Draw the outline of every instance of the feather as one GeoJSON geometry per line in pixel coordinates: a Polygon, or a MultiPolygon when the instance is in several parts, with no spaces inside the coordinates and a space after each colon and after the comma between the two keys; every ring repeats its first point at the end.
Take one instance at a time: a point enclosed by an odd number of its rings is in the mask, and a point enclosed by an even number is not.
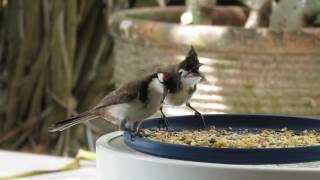
{"type": "Polygon", "coordinates": [[[86,121],[88,121],[96,118],[97,116],[88,112],[87,112],[80,114],[76,116],[70,118],[63,121],[58,122],[53,125],[49,127],[49,131],[52,132],[58,131],[62,131],[68,128],[77,124],[82,123],[86,121]]]}

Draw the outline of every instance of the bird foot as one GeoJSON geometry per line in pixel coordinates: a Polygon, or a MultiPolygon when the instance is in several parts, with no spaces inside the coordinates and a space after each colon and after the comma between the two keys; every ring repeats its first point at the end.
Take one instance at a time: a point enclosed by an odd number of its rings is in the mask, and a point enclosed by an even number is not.
{"type": "Polygon", "coordinates": [[[166,118],[164,117],[163,117],[159,120],[158,127],[160,129],[164,129],[165,127],[165,130],[168,130],[168,122],[166,118]]]}
{"type": "Polygon", "coordinates": [[[207,127],[204,117],[201,113],[197,112],[195,112],[195,116],[196,115],[198,119],[202,121],[203,128],[206,129],[207,127]]]}
{"type": "Polygon", "coordinates": [[[131,141],[134,141],[136,137],[142,137],[140,130],[133,130],[129,128],[125,128],[125,132],[126,131],[130,133],[130,137],[131,141]]]}
{"type": "Polygon", "coordinates": [[[132,132],[130,133],[130,137],[131,141],[134,141],[136,137],[142,137],[142,133],[141,135],[140,131],[136,131],[138,132],[132,132]]]}

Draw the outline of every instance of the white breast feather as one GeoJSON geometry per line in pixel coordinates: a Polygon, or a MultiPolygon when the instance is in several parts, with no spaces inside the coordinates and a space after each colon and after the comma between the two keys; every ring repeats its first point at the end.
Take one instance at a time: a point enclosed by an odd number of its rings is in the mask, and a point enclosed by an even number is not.
{"type": "Polygon", "coordinates": [[[163,95],[163,84],[158,81],[157,79],[154,79],[150,82],[148,90],[148,102],[147,107],[144,103],[143,105],[140,100],[136,99],[130,102],[117,105],[110,106],[108,111],[110,115],[114,117],[118,122],[114,123],[117,124],[121,122],[121,121],[125,120],[133,122],[138,121],[145,119],[153,114],[159,109],[163,95]]]}
{"type": "Polygon", "coordinates": [[[191,94],[189,93],[190,89],[194,88],[194,87],[201,79],[201,77],[185,77],[187,78],[182,78],[181,80],[182,86],[181,84],[181,89],[179,92],[172,94],[168,94],[165,100],[165,104],[173,105],[178,106],[182,105],[191,98],[193,94],[191,94]]]}

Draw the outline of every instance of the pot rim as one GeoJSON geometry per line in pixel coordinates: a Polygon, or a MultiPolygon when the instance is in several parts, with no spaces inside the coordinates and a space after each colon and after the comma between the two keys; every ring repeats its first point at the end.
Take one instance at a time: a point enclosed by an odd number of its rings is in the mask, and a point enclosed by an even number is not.
{"type": "Polygon", "coordinates": [[[126,10],[117,12],[110,17],[109,22],[110,30],[111,34],[114,38],[139,44],[148,45],[152,44],[157,46],[172,47],[177,47],[177,45],[193,45],[200,49],[219,51],[223,52],[232,51],[246,53],[274,53],[313,54],[320,54],[319,48],[320,46],[320,28],[304,28],[300,31],[283,31],[279,32],[273,31],[268,28],[262,27],[251,29],[245,29],[244,27],[228,26],[206,25],[181,25],[177,23],[151,20],[144,19],[133,16],[149,13],[159,13],[163,12],[168,13],[173,13],[182,12],[186,8],[182,6],[177,6],[173,7],[167,7],[139,8],[126,10]]]}

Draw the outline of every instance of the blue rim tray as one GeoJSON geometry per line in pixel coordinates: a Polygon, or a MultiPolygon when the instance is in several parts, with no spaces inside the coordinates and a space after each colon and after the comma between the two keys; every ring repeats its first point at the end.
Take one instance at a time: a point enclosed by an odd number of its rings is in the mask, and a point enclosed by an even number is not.
{"type": "MultiPolygon", "coordinates": [[[[148,139],[137,136],[133,138],[129,132],[124,132],[124,142],[130,147],[138,151],[145,153],[162,157],[183,160],[202,162],[238,164],[269,164],[292,163],[314,161],[320,160],[320,146],[314,146],[290,148],[258,148],[252,149],[230,148],[213,148],[197,146],[179,145],[152,141],[148,139]]],[[[217,129],[231,127],[232,129],[251,128],[257,128],[280,129],[286,127],[291,130],[300,131],[307,129],[320,130],[320,120],[315,118],[289,116],[267,115],[243,114],[213,114],[204,116],[208,126],[214,125],[217,129]]],[[[168,117],[169,126],[169,130],[194,129],[201,129],[202,127],[201,121],[194,116],[176,116],[174,117],[168,117]]],[[[159,118],[143,121],[141,128],[146,129],[157,127],[159,118]]]]}

